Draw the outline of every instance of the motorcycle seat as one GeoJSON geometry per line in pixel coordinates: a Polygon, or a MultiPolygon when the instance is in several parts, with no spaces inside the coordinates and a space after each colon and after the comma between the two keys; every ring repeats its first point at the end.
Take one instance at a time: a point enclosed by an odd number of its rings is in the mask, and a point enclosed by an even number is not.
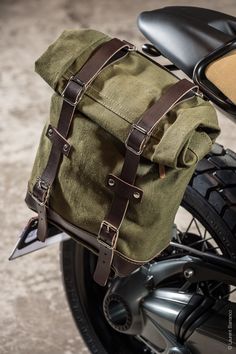
{"type": "Polygon", "coordinates": [[[138,19],[138,27],[145,36],[157,49],[161,54],[167,58],[182,71],[192,78],[194,69],[197,63],[211,53],[235,39],[236,35],[236,18],[232,16],[219,12],[203,8],[183,6],[172,6],[141,13],[138,19]]]}

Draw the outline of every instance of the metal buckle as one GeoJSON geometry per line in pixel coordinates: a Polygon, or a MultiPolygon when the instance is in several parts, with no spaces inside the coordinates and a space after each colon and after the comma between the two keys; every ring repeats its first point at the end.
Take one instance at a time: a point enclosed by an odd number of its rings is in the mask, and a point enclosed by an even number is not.
{"type": "Polygon", "coordinates": [[[43,180],[39,177],[37,177],[36,182],[36,186],[37,184],[38,188],[44,191],[46,191],[46,193],[43,201],[39,200],[33,193],[31,195],[34,200],[40,205],[41,205],[41,206],[46,204],[49,194],[49,191],[50,185],[49,185],[43,180]]]}
{"type": "Polygon", "coordinates": [[[64,101],[65,101],[69,104],[73,106],[73,107],[77,105],[82,97],[83,92],[84,94],[85,88],[85,83],[78,79],[73,76],[71,76],[66,85],[61,95],[62,96],[64,101]],[[67,89],[70,84],[71,81],[75,82],[77,84],[81,87],[81,89],[78,93],[76,97],[74,102],[73,102],[69,99],[66,96],[65,98],[65,93],[67,89]]]}
{"type": "Polygon", "coordinates": [[[149,133],[143,128],[136,124],[132,124],[133,129],[135,129],[139,131],[145,135],[149,136],[149,133]]]}
{"type": "Polygon", "coordinates": [[[150,134],[143,128],[136,124],[133,124],[132,126],[132,130],[130,131],[128,136],[125,141],[125,145],[127,149],[128,150],[132,152],[137,155],[141,155],[146,145],[146,141],[149,136],[150,138],[150,134]],[[145,138],[140,146],[138,151],[137,151],[133,148],[128,145],[128,141],[130,136],[135,128],[137,130],[146,136],[145,137],[145,138]]]}
{"type": "Polygon", "coordinates": [[[104,220],[101,224],[100,227],[97,239],[99,243],[100,243],[104,246],[111,250],[114,249],[119,232],[119,231],[115,226],[104,220]],[[103,227],[105,227],[107,228],[107,232],[108,234],[110,230],[114,231],[114,241],[112,241],[112,245],[109,244],[102,239],[101,238],[101,231],[103,227]]]}
{"type": "Polygon", "coordinates": [[[44,180],[39,177],[36,178],[38,179],[36,179],[38,187],[43,190],[48,190],[49,186],[44,180]]]}
{"type": "Polygon", "coordinates": [[[193,87],[193,90],[197,90],[195,91],[195,95],[201,98],[205,98],[204,97],[203,91],[202,93],[199,86],[195,86],[197,87],[193,87]]]}
{"type": "Polygon", "coordinates": [[[124,43],[128,45],[128,51],[132,52],[133,51],[137,51],[137,47],[131,43],[125,40],[122,40],[124,43]]]}

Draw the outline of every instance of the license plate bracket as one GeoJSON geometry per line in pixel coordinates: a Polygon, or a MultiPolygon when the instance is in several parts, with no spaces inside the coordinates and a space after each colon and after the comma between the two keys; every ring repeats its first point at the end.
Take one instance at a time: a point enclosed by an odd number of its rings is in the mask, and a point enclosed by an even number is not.
{"type": "Polygon", "coordinates": [[[48,236],[44,242],[39,241],[37,237],[38,217],[34,217],[29,220],[27,224],[23,230],[8,260],[13,260],[20,257],[38,250],[46,247],[50,245],[64,241],[70,238],[70,236],[60,230],[55,226],[49,223],[48,228],[48,236]]]}

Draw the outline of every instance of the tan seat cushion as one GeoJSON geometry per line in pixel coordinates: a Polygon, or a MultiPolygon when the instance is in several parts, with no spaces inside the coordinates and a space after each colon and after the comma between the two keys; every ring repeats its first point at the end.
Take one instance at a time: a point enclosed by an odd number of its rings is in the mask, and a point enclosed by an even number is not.
{"type": "Polygon", "coordinates": [[[234,103],[236,104],[236,84],[235,86],[236,80],[236,50],[234,50],[217,60],[211,63],[207,68],[205,74],[209,81],[210,81],[226,96],[234,103]]]}

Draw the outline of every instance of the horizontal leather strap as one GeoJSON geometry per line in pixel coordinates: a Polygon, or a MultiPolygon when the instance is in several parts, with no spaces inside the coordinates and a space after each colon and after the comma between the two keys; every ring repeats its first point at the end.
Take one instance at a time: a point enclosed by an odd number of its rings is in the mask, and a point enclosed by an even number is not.
{"type": "MultiPolygon", "coordinates": [[[[96,254],[98,254],[98,243],[96,238],[93,234],[89,232],[79,228],[65,220],[54,211],[47,206],[46,205],[47,210],[47,214],[50,221],[60,229],[61,229],[70,235],[76,241],[82,243],[86,247],[96,254]]],[[[114,252],[114,256],[112,265],[117,268],[121,276],[127,276],[133,271],[140,267],[144,262],[135,262],[131,260],[125,258],[117,252],[114,252]]],[[[33,197],[31,193],[27,192],[25,200],[30,209],[37,211],[37,203],[33,197]]]]}
{"type": "Polygon", "coordinates": [[[68,157],[70,153],[71,149],[71,146],[65,138],[50,124],[49,125],[46,134],[47,137],[51,140],[54,145],[55,143],[56,148],[58,148],[61,153],[61,150],[63,154],[68,157]]]}
{"type": "Polygon", "coordinates": [[[109,174],[106,183],[108,188],[113,192],[117,194],[122,198],[124,198],[132,201],[137,203],[141,202],[143,193],[143,191],[139,188],[126,182],[118,177],[112,174],[109,174]]]}

